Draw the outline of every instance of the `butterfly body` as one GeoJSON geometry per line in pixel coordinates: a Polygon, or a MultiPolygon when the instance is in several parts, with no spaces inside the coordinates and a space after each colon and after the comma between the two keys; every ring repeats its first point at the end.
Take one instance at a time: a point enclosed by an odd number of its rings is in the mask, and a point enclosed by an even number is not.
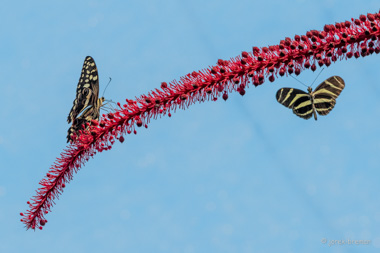
{"type": "Polygon", "coordinates": [[[68,123],[72,122],[72,126],[68,129],[67,142],[73,141],[73,136],[76,136],[80,130],[84,130],[83,127],[84,125],[86,129],[86,123],[91,124],[91,120],[99,120],[100,114],[100,108],[103,104],[104,100],[104,97],[98,98],[99,94],[99,78],[97,68],[94,59],[90,56],[86,56],[82,69],[80,78],[77,87],[75,100],[73,101],[73,105],[67,119],[68,123]]]}
{"type": "Polygon", "coordinates": [[[276,96],[277,101],[286,107],[292,109],[295,114],[301,118],[308,119],[314,116],[314,119],[317,120],[317,113],[320,115],[327,115],[334,107],[336,103],[336,99],[339,95],[345,86],[344,80],[338,76],[333,76],[322,82],[313,92],[311,87],[308,87],[308,91],[307,93],[301,90],[292,88],[283,88],[277,91],[276,96]]]}

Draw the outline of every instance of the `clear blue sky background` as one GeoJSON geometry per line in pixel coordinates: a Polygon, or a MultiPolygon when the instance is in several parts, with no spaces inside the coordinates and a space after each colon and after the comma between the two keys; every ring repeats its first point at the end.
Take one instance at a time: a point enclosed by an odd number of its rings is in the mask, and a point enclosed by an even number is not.
{"type": "MultiPolygon", "coordinates": [[[[18,214],[28,209],[26,203],[34,194],[40,180],[66,145],[67,117],[73,101],[80,72],[85,56],[91,55],[97,63],[102,92],[110,76],[113,80],[105,95],[114,101],[126,101],[158,87],[162,81],[170,81],[188,73],[215,64],[219,58],[228,59],[257,46],[277,44],[283,38],[305,33],[311,29],[322,29],[324,25],[379,10],[380,1],[204,1],[186,1],[37,1],[3,1],[0,11],[1,50],[0,65],[1,108],[0,144],[0,253],[40,252],[313,252],[380,252],[380,98],[379,55],[336,63],[325,69],[317,83],[333,75],[344,77],[346,86],[331,114],[316,121],[299,119],[275,100],[275,92],[284,85],[305,89],[291,78],[282,78],[255,88],[249,88],[244,97],[234,92],[226,103],[222,100],[195,105],[172,116],[152,121],[148,129],[138,129],[138,135],[128,136],[123,144],[117,143],[112,150],[97,155],[77,173],[47,217],[48,222],[43,231],[25,231],[18,214]],[[328,240],[371,240],[369,245],[328,245],[321,242],[324,237],[328,240]]],[[[305,83],[311,83],[317,75],[309,70],[298,76],[305,83]]]]}

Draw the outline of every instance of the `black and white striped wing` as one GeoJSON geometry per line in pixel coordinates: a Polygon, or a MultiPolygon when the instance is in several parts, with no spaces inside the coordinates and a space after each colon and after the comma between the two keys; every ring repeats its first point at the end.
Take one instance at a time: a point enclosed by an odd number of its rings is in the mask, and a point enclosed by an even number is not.
{"type": "Polygon", "coordinates": [[[313,114],[313,108],[311,98],[311,96],[307,93],[301,90],[292,88],[283,88],[279,90],[278,90],[276,94],[276,98],[278,102],[287,107],[293,110],[293,114],[294,113],[298,116],[305,119],[309,119],[313,114]]]}
{"type": "Polygon", "coordinates": [[[317,87],[314,92],[312,92],[314,99],[314,103],[316,111],[321,115],[327,115],[334,107],[336,103],[336,99],[340,94],[344,88],[345,86],[344,80],[341,77],[337,76],[331,76],[333,77],[328,78],[317,87]]]}

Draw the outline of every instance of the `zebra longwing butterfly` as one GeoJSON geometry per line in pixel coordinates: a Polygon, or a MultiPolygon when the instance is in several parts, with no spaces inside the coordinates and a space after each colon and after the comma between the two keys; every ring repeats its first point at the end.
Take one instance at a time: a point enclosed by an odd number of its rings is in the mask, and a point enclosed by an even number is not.
{"type": "Polygon", "coordinates": [[[320,115],[327,115],[334,107],[336,102],[336,98],[338,97],[345,86],[344,80],[338,76],[333,76],[322,82],[313,92],[310,86],[308,88],[308,93],[298,89],[290,88],[283,88],[277,91],[276,96],[277,101],[283,105],[293,110],[293,113],[302,118],[307,119],[311,118],[313,114],[316,121],[317,119],[317,113],[320,115]]]}
{"type": "Polygon", "coordinates": [[[83,130],[83,125],[86,129],[86,123],[91,124],[91,120],[99,120],[100,114],[100,108],[103,104],[104,100],[104,97],[98,98],[99,94],[99,80],[97,68],[94,59],[90,56],[86,56],[82,69],[80,78],[77,87],[75,100],[73,102],[73,106],[71,110],[67,119],[68,123],[72,122],[72,126],[68,129],[67,142],[71,142],[74,141],[73,137],[78,135],[78,130],[83,130]]]}

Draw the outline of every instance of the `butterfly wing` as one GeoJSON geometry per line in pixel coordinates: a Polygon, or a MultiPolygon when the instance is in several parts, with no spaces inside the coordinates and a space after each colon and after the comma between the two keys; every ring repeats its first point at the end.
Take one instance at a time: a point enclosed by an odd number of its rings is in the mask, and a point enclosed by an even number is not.
{"type": "Polygon", "coordinates": [[[316,111],[321,115],[327,115],[334,107],[336,103],[336,99],[340,94],[344,88],[345,86],[344,80],[341,77],[337,76],[331,76],[333,77],[328,78],[317,87],[314,92],[312,92],[314,99],[314,103],[316,111]]]}
{"type": "Polygon", "coordinates": [[[311,100],[311,96],[307,93],[301,90],[292,88],[283,88],[279,90],[278,90],[276,94],[276,98],[279,103],[293,110],[293,114],[294,113],[298,116],[305,119],[309,119],[313,114],[313,108],[311,100]]]}
{"type": "Polygon", "coordinates": [[[97,68],[94,59],[90,56],[86,56],[82,69],[81,75],[78,83],[76,93],[76,97],[73,103],[73,107],[72,107],[67,120],[68,123],[73,122],[76,117],[87,107],[95,104],[98,99],[99,91],[99,81],[97,68]]]}

